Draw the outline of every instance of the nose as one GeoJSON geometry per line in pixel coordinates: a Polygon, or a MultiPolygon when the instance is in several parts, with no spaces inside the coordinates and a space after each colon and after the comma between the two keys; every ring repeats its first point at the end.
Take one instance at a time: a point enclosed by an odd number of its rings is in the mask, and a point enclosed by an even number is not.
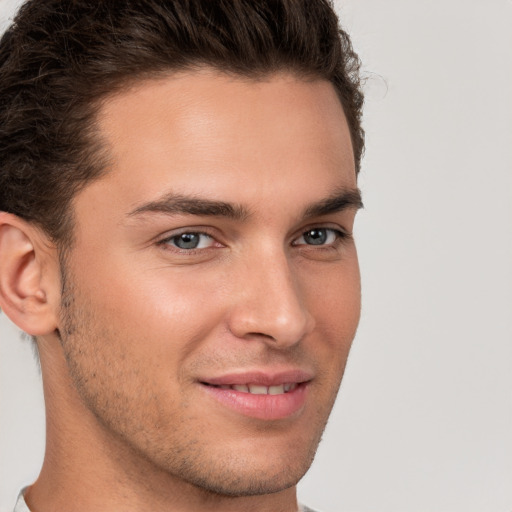
{"type": "Polygon", "coordinates": [[[308,310],[297,277],[291,269],[287,257],[283,254],[278,257],[272,256],[254,259],[237,277],[236,290],[233,297],[233,305],[229,319],[229,328],[235,336],[246,340],[258,339],[277,349],[285,349],[296,344],[314,329],[315,322],[313,317],[308,310]]]}

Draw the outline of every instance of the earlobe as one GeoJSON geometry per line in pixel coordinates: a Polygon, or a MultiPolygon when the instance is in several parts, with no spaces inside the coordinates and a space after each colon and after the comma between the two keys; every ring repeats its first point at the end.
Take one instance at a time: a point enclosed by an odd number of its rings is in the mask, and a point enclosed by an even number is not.
{"type": "Polygon", "coordinates": [[[5,212],[0,212],[0,307],[15,324],[27,333],[33,336],[48,334],[56,329],[56,317],[52,301],[48,299],[54,292],[44,287],[42,282],[52,282],[43,279],[44,272],[52,271],[46,260],[51,256],[42,250],[41,235],[40,231],[19,217],[5,212]]]}

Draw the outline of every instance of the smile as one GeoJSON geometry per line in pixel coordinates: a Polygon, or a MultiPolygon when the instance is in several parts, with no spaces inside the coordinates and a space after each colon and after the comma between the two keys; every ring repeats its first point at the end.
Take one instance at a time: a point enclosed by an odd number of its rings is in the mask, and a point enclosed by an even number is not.
{"type": "Polygon", "coordinates": [[[221,406],[223,410],[229,410],[240,415],[261,420],[271,421],[298,418],[306,406],[312,375],[304,372],[285,372],[280,375],[276,374],[272,375],[256,372],[219,377],[200,381],[201,387],[208,397],[221,406]]]}
{"type": "Polygon", "coordinates": [[[258,384],[245,384],[223,385],[214,385],[212,386],[221,389],[231,389],[235,391],[257,395],[278,395],[288,393],[296,389],[298,385],[297,383],[283,383],[285,384],[267,386],[258,384]]]}

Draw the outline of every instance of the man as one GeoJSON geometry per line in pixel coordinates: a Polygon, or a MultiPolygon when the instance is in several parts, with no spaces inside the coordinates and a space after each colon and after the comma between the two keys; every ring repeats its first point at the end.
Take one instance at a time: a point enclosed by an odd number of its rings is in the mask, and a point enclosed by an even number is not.
{"type": "Polygon", "coordinates": [[[358,60],[330,5],[324,0],[167,1],[157,0],[33,0],[24,5],[0,43],[0,307],[36,343],[41,362],[47,417],[47,450],[39,479],[21,494],[16,510],[229,511],[298,511],[295,486],[309,468],[336,395],[359,318],[360,290],[357,257],[352,232],[355,214],[361,203],[356,181],[363,145],[358,60]]]}

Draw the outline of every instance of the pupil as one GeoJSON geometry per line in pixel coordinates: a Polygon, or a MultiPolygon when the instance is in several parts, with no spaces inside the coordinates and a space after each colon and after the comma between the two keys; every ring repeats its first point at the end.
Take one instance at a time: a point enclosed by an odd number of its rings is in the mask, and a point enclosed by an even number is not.
{"type": "Polygon", "coordinates": [[[308,244],[315,245],[320,245],[325,243],[327,239],[327,234],[326,230],[322,229],[313,229],[309,231],[303,236],[305,240],[308,244]]]}
{"type": "Polygon", "coordinates": [[[196,233],[184,233],[175,238],[175,242],[176,246],[182,249],[193,249],[197,247],[199,243],[199,235],[196,233]]]}

